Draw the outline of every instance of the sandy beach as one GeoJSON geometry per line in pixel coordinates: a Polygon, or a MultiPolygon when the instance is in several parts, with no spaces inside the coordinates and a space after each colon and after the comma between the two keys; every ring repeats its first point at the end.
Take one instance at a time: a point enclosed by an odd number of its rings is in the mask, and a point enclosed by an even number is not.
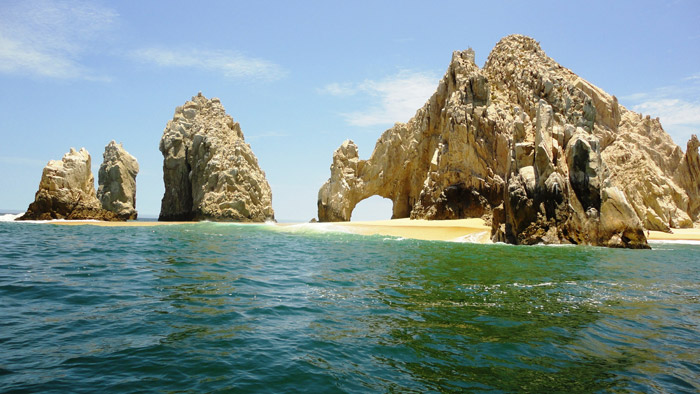
{"type": "MultiPolygon", "coordinates": [[[[488,243],[490,242],[490,229],[482,219],[475,218],[452,220],[412,220],[402,219],[372,221],[340,222],[330,223],[334,226],[338,226],[349,232],[362,235],[382,235],[424,240],[488,243]]],[[[54,221],[46,223],[65,226],[86,225],[113,227],[143,227],[195,223],[193,222],[169,222],[147,221],[112,222],[94,221],[54,221]]],[[[700,241],[700,228],[690,228],[688,229],[673,229],[672,234],[658,231],[649,231],[648,241],[700,241]]],[[[295,225],[295,223],[278,223],[277,226],[287,227],[295,225]]]]}
{"type": "Polygon", "coordinates": [[[406,218],[401,219],[374,221],[340,222],[334,224],[345,228],[351,232],[363,235],[382,235],[424,240],[473,242],[478,243],[490,243],[490,227],[486,226],[483,220],[476,218],[452,220],[437,220],[433,221],[423,220],[413,220],[406,218]]]}
{"type": "MultiPolygon", "coordinates": [[[[466,241],[482,243],[489,242],[490,227],[486,226],[482,219],[437,220],[437,221],[419,220],[405,219],[371,221],[345,222],[336,222],[331,224],[349,232],[362,235],[381,235],[426,240],[451,241],[466,241]]],[[[54,221],[46,223],[63,226],[87,225],[109,227],[143,227],[194,223],[196,222],[167,222],[145,221],[109,222],[101,221],[54,221]]],[[[278,223],[277,226],[287,227],[304,223],[278,223]]],[[[312,227],[316,224],[306,224],[312,227]]]]}
{"type": "Polygon", "coordinates": [[[696,228],[678,229],[673,229],[672,233],[668,233],[657,231],[651,231],[647,237],[649,241],[700,241],[700,228],[696,228]]]}

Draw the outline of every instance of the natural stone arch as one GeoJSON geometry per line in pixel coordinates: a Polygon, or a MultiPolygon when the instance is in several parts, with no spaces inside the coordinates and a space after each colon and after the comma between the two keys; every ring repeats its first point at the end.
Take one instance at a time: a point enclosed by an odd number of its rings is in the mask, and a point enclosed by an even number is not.
{"type": "Polygon", "coordinates": [[[378,195],[374,195],[357,202],[351,213],[350,221],[384,220],[389,219],[393,216],[393,201],[378,195]]]}
{"type": "Polygon", "coordinates": [[[507,161],[498,159],[507,156],[509,151],[508,141],[510,132],[506,120],[491,121],[487,109],[490,98],[489,82],[474,62],[474,51],[454,52],[450,67],[433,95],[408,123],[397,123],[380,137],[369,159],[360,161],[355,143],[347,139],[334,153],[330,179],[319,189],[318,202],[319,221],[347,221],[357,201],[378,194],[393,201],[393,218],[453,219],[488,215],[493,207],[501,203],[507,161]]]}
{"type": "MultiPolygon", "coordinates": [[[[318,213],[320,221],[350,221],[352,212],[357,204],[364,199],[377,195],[393,202],[392,219],[409,217],[414,199],[410,196],[420,194],[420,189],[412,179],[404,179],[397,175],[403,168],[403,160],[373,165],[382,157],[396,157],[396,144],[378,144],[369,160],[359,160],[357,144],[350,140],[346,140],[334,153],[331,168],[331,178],[322,186],[318,196],[318,213]]],[[[406,165],[411,168],[416,164],[409,161],[406,165]]]]}
{"type": "Polygon", "coordinates": [[[397,124],[381,135],[369,160],[359,160],[354,142],[346,141],[334,152],[331,176],[318,192],[319,221],[348,220],[357,201],[376,194],[393,200],[393,218],[444,219],[479,217],[491,222],[493,239],[519,244],[548,243],[570,243],[630,247],[648,247],[642,228],[667,231],[676,227],[691,227],[700,223],[700,141],[692,137],[685,155],[662,128],[658,120],[627,110],[616,99],[549,58],[534,39],[514,34],[501,40],[490,54],[483,70],[476,66],[472,50],[453,53],[452,60],[436,91],[406,124],[397,124]]]}

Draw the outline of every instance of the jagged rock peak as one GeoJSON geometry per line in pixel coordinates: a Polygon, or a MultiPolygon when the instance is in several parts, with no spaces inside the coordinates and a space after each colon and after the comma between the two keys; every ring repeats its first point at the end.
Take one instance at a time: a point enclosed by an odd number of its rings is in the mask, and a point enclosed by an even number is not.
{"type": "Polygon", "coordinates": [[[685,156],[657,120],[628,110],[613,96],[576,75],[547,56],[535,39],[514,34],[502,39],[491,52],[483,69],[476,67],[472,50],[454,52],[446,73],[432,96],[406,124],[398,124],[382,133],[369,160],[358,160],[355,145],[346,141],[334,154],[330,179],[319,189],[318,204],[320,221],[348,220],[357,202],[377,194],[393,201],[393,217],[440,219],[480,216],[493,221],[495,238],[515,243],[577,243],[629,247],[648,247],[642,228],[668,231],[672,227],[687,227],[698,221],[698,182],[697,145],[691,141],[685,156]]]}
{"type": "Polygon", "coordinates": [[[207,99],[200,93],[182,106],[176,108],[173,119],[168,122],[160,142],[160,150],[165,158],[163,163],[165,190],[159,220],[205,220],[262,222],[274,219],[271,190],[254,154],[245,140],[239,124],[228,115],[218,98],[207,99]]]}
{"type": "Polygon", "coordinates": [[[497,56],[516,57],[522,52],[528,52],[537,55],[546,56],[540,45],[536,40],[530,37],[518,34],[514,34],[502,38],[495,46],[490,53],[489,58],[497,56]]]}
{"type": "Polygon", "coordinates": [[[35,196],[35,200],[29,206],[25,214],[17,220],[49,220],[53,219],[84,220],[90,219],[115,221],[119,219],[114,213],[104,210],[96,196],[93,175],[91,171],[91,158],[87,150],[82,148],[78,151],[70,147],[70,151],[63,156],[62,160],[51,160],[43,170],[39,188],[35,196]]]}
{"type": "Polygon", "coordinates": [[[113,212],[122,220],[135,220],[137,217],[137,212],[135,208],[136,194],[136,177],[139,171],[139,166],[137,160],[124,149],[122,144],[117,144],[113,139],[105,148],[103,156],[103,162],[99,168],[97,197],[101,202],[103,209],[113,212]]]}

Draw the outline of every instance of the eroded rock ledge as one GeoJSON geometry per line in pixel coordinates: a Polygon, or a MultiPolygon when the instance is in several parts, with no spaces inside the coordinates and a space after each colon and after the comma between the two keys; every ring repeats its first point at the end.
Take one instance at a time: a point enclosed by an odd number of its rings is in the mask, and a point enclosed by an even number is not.
{"type": "Polygon", "coordinates": [[[493,223],[493,239],[518,244],[549,243],[569,243],[638,248],[648,247],[643,229],[668,231],[673,227],[691,227],[700,220],[700,163],[697,137],[690,140],[685,155],[662,128],[659,121],[630,111],[618,103],[617,99],[579,77],[547,56],[536,41],[525,36],[513,35],[502,39],[490,54],[483,70],[475,64],[473,50],[454,52],[448,69],[431,98],[406,124],[398,123],[381,135],[369,160],[360,160],[355,143],[347,140],[334,152],[330,179],[321,187],[318,197],[318,216],[320,221],[347,221],[357,203],[375,194],[393,200],[393,218],[449,219],[481,216],[493,223]]]}
{"type": "Polygon", "coordinates": [[[184,220],[206,220],[256,222],[274,220],[274,213],[271,205],[272,195],[270,187],[250,147],[245,141],[239,124],[229,116],[217,98],[209,99],[199,94],[183,105],[176,108],[174,118],[168,122],[160,142],[160,150],[165,158],[163,166],[165,190],[159,220],[167,221],[184,220]]]}

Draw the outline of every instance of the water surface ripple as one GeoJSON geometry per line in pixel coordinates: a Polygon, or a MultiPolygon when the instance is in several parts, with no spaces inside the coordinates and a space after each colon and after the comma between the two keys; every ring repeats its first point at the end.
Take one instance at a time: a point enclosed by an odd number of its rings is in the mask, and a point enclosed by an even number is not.
{"type": "Polygon", "coordinates": [[[700,392],[700,246],[658,245],[651,252],[582,247],[524,247],[417,241],[334,233],[290,232],[276,227],[209,223],[152,227],[59,226],[25,223],[0,223],[0,392],[445,392],[700,392]]]}

